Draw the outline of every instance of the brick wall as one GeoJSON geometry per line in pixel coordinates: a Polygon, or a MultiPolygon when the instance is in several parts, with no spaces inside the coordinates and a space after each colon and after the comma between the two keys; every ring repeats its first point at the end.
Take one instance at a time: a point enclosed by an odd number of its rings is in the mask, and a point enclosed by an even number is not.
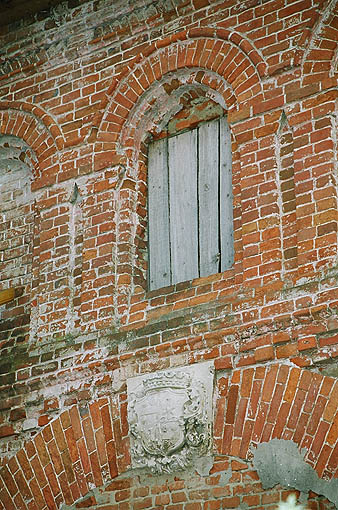
{"type": "MultiPolygon", "coordinates": [[[[178,473],[175,477],[143,475],[141,479],[132,475],[112,482],[114,478],[131,470],[128,443],[128,427],[126,417],[126,391],[111,398],[102,397],[87,405],[71,406],[36,435],[3,467],[1,484],[0,501],[5,509],[26,508],[56,508],[64,502],[72,508],[119,509],[163,508],[173,510],[236,508],[246,505],[255,508],[272,508],[289,493],[285,487],[279,486],[264,491],[258,475],[252,464],[253,452],[259,443],[266,443],[276,438],[292,441],[307,450],[306,462],[314,468],[319,476],[329,480],[337,471],[337,380],[295,368],[276,364],[269,367],[246,368],[218,378],[214,429],[215,454],[209,476],[203,476],[178,473]],[[70,505],[79,500],[75,507],[70,505]]],[[[306,499],[310,508],[336,508],[328,500],[309,491],[306,499]]]]}
{"type": "MultiPolygon", "coordinates": [[[[1,29],[0,78],[0,290],[15,288],[15,299],[0,307],[0,451],[1,457],[0,502],[5,510],[67,507],[100,509],[155,508],[191,510],[244,507],[274,507],[293,487],[264,488],[252,463],[252,453],[259,444],[276,438],[292,441],[306,451],[305,460],[324,482],[337,479],[337,360],[338,349],[337,270],[337,148],[338,2],[294,1],[139,0],[130,5],[123,1],[87,2],[73,0],[1,29]],[[227,113],[232,139],[235,263],[226,272],[148,292],[147,284],[147,142],[158,135],[190,98],[217,103],[227,113]],[[215,462],[209,476],[139,479],[130,472],[128,429],[126,418],[126,378],[143,373],[205,361],[214,360],[217,380],[214,429],[215,462]]],[[[332,508],[333,502],[309,492],[310,508],[332,508]]]]}
{"type": "Polygon", "coordinates": [[[0,205],[1,211],[1,264],[0,277],[2,290],[15,288],[15,298],[9,309],[1,311],[1,338],[2,344],[5,348],[3,353],[10,351],[14,346],[16,351],[20,349],[20,345],[24,342],[29,329],[30,296],[32,280],[32,246],[34,222],[34,208],[30,188],[31,183],[32,167],[34,160],[32,152],[28,146],[19,138],[8,136],[3,136],[0,143],[1,147],[0,205]]]}

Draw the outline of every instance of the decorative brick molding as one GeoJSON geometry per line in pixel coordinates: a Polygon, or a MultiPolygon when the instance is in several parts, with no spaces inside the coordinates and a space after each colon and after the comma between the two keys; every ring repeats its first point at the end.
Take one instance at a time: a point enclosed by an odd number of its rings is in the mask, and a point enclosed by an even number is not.
{"type": "Polygon", "coordinates": [[[303,87],[309,86],[316,83],[318,84],[324,80],[327,88],[330,84],[335,87],[338,70],[338,6],[336,2],[328,0],[322,12],[318,17],[311,30],[306,31],[303,35],[305,50],[302,56],[303,79],[302,83],[303,87]]]}
{"type": "MultiPolygon", "coordinates": [[[[140,99],[148,89],[157,82],[157,86],[162,82],[168,82],[175,78],[175,74],[180,70],[194,70],[197,77],[197,83],[203,84],[223,97],[228,107],[244,103],[246,107],[253,103],[253,96],[257,102],[259,96],[262,92],[260,80],[266,71],[266,65],[260,53],[251,43],[238,33],[222,29],[202,28],[179,33],[148,46],[139,56],[131,67],[127,67],[115,78],[108,92],[109,102],[106,107],[103,118],[100,114],[93,123],[93,132],[91,138],[97,139],[96,152],[107,150],[118,140],[124,124],[129,122],[129,115],[134,112],[135,106],[140,104],[140,99]]],[[[126,148],[125,140],[119,140],[117,147],[126,148]]],[[[143,114],[146,106],[141,109],[143,114]]]]}
{"type": "MultiPolygon", "coordinates": [[[[218,380],[218,395],[214,426],[214,441],[216,460],[215,469],[220,456],[237,458],[249,462],[257,445],[275,438],[289,440],[297,444],[299,449],[306,449],[305,461],[316,470],[319,477],[328,480],[338,476],[338,422],[337,409],[338,381],[288,365],[275,364],[268,367],[262,366],[235,371],[229,376],[221,376],[218,380]]],[[[108,484],[114,478],[130,470],[129,441],[125,399],[121,399],[118,407],[112,406],[108,398],[102,398],[85,407],[72,406],[49,424],[20,450],[0,471],[0,510],[48,510],[60,508],[61,504],[72,505],[95,488],[108,484]]]]}
{"type": "Polygon", "coordinates": [[[35,187],[41,187],[47,184],[51,184],[56,181],[56,176],[53,180],[51,166],[55,166],[58,160],[58,151],[64,147],[64,142],[62,134],[59,128],[49,114],[43,111],[41,107],[27,103],[12,101],[2,101],[0,104],[0,133],[3,135],[10,135],[15,136],[23,140],[29,146],[36,156],[37,161],[35,161],[33,174],[36,180],[35,187]],[[44,174],[44,179],[41,179],[42,175],[47,169],[49,175],[44,174]]]}

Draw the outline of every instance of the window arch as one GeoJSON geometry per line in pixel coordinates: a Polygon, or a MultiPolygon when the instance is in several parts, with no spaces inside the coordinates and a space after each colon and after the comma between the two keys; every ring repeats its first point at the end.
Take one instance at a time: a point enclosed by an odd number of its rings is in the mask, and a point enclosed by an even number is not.
{"type": "Polygon", "coordinates": [[[16,342],[23,341],[26,330],[21,328],[13,330],[13,326],[28,326],[30,310],[30,296],[32,276],[32,245],[34,221],[33,200],[31,190],[32,170],[36,161],[35,155],[28,145],[20,138],[10,135],[1,135],[0,140],[0,285],[0,290],[4,299],[0,301],[0,317],[3,322],[2,327],[2,339],[9,339],[9,330],[12,340],[17,335],[16,342]]]}

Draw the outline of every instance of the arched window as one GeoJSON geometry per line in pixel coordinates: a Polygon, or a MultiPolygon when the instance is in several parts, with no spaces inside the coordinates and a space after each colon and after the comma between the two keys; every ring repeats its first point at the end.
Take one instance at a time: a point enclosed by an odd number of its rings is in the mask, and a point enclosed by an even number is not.
{"type": "Polygon", "coordinates": [[[2,322],[3,338],[9,337],[7,330],[12,330],[16,325],[15,333],[11,333],[12,341],[17,334],[17,341],[22,341],[24,337],[24,330],[17,325],[26,326],[29,321],[32,272],[33,228],[34,224],[33,211],[33,200],[31,192],[31,183],[33,163],[35,156],[29,146],[22,139],[9,135],[2,135],[0,139],[0,308],[0,318],[2,322]]]}
{"type": "Polygon", "coordinates": [[[220,106],[204,98],[204,102],[198,102],[181,112],[168,123],[167,130],[149,144],[148,157],[148,226],[149,248],[149,289],[153,290],[180,282],[224,271],[232,266],[234,257],[233,242],[233,210],[231,154],[231,137],[226,117],[220,106]]]}

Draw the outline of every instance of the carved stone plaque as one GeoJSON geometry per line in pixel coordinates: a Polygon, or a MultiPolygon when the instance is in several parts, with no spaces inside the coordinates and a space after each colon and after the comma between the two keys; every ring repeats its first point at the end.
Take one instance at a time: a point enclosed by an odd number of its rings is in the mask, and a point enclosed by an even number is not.
{"type": "Polygon", "coordinates": [[[212,439],[212,416],[213,364],[208,362],[185,367],[161,371],[132,378],[127,381],[128,399],[128,418],[131,443],[131,450],[132,464],[134,468],[146,467],[152,472],[158,474],[174,472],[188,468],[196,458],[205,455],[210,451],[212,439]]]}

